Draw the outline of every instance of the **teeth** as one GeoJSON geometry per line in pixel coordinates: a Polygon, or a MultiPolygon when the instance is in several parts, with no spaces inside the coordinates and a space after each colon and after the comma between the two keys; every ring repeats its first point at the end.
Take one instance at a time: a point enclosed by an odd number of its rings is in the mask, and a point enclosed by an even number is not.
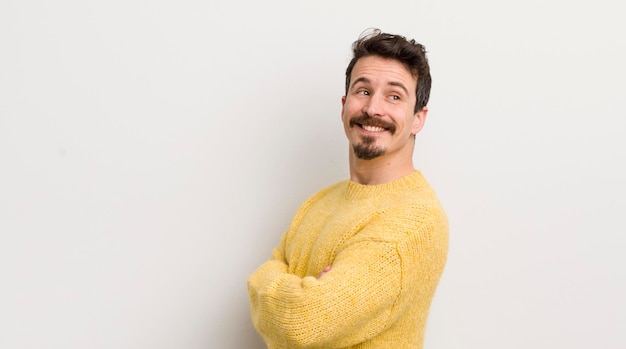
{"type": "Polygon", "coordinates": [[[384,128],[375,126],[366,125],[362,125],[362,128],[368,131],[373,132],[380,132],[385,130],[384,128]]]}

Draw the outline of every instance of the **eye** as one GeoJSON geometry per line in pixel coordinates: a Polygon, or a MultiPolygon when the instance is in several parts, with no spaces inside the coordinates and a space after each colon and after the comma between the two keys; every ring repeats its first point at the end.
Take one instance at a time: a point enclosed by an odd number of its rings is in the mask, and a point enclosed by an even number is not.
{"type": "Polygon", "coordinates": [[[359,90],[355,93],[363,95],[368,95],[370,94],[369,91],[365,90],[359,90]]]}
{"type": "Polygon", "coordinates": [[[391,95],[390,97],[391,99],[396,101],[401,99],[402,98],[398,95],[391,95]]]}

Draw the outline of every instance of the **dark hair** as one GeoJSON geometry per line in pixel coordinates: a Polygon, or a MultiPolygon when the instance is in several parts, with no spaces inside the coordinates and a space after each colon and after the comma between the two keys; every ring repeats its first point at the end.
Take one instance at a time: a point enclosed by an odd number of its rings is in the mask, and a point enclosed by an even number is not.
{"type": "Polygon", "coordinates": [[[352,71],[357,61],[361,58],[371,56],[379,56],[385,58],[395,59],[403,64],[417,80],[415,113],[426,106],[429,99],[431,84],[430,68],[427,60],[425,47],[414,40],[407,40],[404,36],[385,33],[378,29],[370,29],[361,34],[358,40],[354,42],[352,46],[353,56],[346,70],[346,80],[345,87],[347,96],[350,85],[352,71]]]}

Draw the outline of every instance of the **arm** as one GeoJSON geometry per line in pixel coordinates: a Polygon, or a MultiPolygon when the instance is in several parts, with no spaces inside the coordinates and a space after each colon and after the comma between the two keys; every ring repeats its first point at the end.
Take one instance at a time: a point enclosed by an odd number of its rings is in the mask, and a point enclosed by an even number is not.
{"type": "Polygon", "coordinates": [[[287,265],[275,259],[269,261],[260,267],[249,279],[249,284],[253,321],[259,332],[271,342],[283,342],[291,347],[302,348],[312,345],[328,348],[349,346],[363,341],[381,332],[388,324],[399,296],[401,287],[401,260],[394,242],[365,240],[353,243],[340,252],[333,263],[332,269],[319,279],[309,276],[303,278],[287,273],[287,265]]]}
{"type": "Polygon", "coordinates": [[[410,309],[414,313],[416,304],[420,304],[419,309],[426,310],[444,264],[447,247],[447,227],[441,217],[437,218],[430,213],[424,215],[409,209],[409,214],[402,208],[388,210],[377,218],[363,224],[357,233],[338,250],[332,262],[332,269],[318,278],[311,276],[300,277],[289,273],[288,265],[284,256],[284,245],[276,249],[272,259],[250,276],[248,283],[254,325],[267,342],[292,348],[342,348],[363,342],[383,332],[391,326],[397,318],[410,309]]]}

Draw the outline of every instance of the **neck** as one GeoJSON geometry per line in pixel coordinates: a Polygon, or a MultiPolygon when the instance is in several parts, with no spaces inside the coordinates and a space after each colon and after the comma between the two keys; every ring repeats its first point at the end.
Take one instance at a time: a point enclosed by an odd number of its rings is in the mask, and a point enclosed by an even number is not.
{"type": "Polygon", "coordinates": [[[366,185],[372,185],[388,183],[415,172],[412,159],[412,152],[410,156],[396,157],[389,157],[385,155],[379,157],[371,160],[365,160],[357,158],[351,150],[349,157],[350,173],[350,179],[354,182],[366,185]]]}

